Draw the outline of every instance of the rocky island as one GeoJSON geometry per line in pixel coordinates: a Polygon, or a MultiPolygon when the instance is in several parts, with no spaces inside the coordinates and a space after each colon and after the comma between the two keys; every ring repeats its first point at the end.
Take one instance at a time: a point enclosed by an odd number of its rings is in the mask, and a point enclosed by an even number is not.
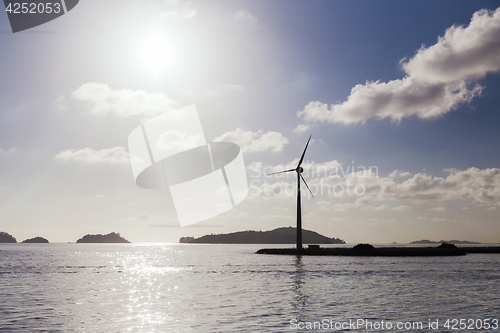
{"type": "Polygon", "coordinates": [[[76,241],[76,243],[131,243],[131,242],[122,237],[121,237],[119,233],[111,232],[113,233],[105,234],[107,235],[98,234],[92,235],[88,234],[81,238],[76,241]]]}
{"type": "Polygon", "coordinates": [[[424,240],[414,241],[409,244],[439,244],[443,243],[454,244],[482,244],[478,242],[459,240],[452,240],[444,241],[446,240],[436,241],[432,241],[425,239],[424,240]]]}
{"type": "MultiPolygon", "coordinates": [[[[216,234],[206,235],[198,238],[190,237],[181,237],[179,241],[181,243],[194,243],[217,244],[295,244],[296,240],[296,228],[292,227],[283,227],[268,231],[256,231],[250,230],[237,232],[226,234],[216,234]]],[[[337,238],[330,238],[309,230],[302,230],[303,243],[320,244],[345,244],[345,241],[337,238]]]]}
{"type": "Polygon", "coordinates": [[[22,243],[48,243],[50,242],[46,239],[42,237],[35,237],[33,238],[24,240],[22,243]]]}
{"type": "Polygon", "coordinates": [[[17,243],[17,242],[16,238],[9,234],[5,232],[0,232],[0,243],[17,243]]]}

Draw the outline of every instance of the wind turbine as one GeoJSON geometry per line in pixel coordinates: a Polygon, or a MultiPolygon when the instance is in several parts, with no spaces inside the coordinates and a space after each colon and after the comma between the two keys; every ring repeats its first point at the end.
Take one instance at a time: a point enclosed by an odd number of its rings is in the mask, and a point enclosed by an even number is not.
{"type": "Polygon", "coordinates": [[[296,246],[298,251],[302,250],[302,231],[301,210],[301,203],[300,182],[301,178],[314,199],[314,196],[311,191],[305,180],[301,174],[303,171],[303,169],[301,166],[311,137],[311,135],[308,140],[302,155],[300,159],[296,168],[288,170],[272,173],[268,175],[290,172],[295,171],[297,174],[297,211],[296,246]]]}

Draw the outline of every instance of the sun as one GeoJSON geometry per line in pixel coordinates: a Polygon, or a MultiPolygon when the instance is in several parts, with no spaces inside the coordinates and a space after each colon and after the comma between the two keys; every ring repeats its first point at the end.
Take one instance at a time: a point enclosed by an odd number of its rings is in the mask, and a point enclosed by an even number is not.
{"type": "Polygon", "coordinates": [[[155,34],[145,41],[142,47],[142,58],[147,67],[148,67],[157,73],[164,69],[169,62],[171,55],[171,50],[167,42],[164,38],[157,34],[155,34]]]}

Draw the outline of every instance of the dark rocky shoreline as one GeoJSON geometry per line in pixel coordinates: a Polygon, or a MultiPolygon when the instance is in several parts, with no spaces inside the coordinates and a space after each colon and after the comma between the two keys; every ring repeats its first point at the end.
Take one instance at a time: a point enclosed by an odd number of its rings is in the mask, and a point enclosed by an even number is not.
{"type": "MultiPolygon", "coordinates": [[[[256,252],[258,254],[286,255],[302,255],[325,256],[362,256],[407,257],[445,256],[458,256],[465,255],[469,253],[500,253],[500,247],[457,247],[451,244],[444,243],[445,246],[441,245],[437,247],[390,247],[370,248],[366,246],[350,248],[321,248],[318,246],[310,246],[301,250],[294,248],[261,249],[256,252]]],[[[359,244],[362,245],[369,245],[367,244],[359,244]]]]}

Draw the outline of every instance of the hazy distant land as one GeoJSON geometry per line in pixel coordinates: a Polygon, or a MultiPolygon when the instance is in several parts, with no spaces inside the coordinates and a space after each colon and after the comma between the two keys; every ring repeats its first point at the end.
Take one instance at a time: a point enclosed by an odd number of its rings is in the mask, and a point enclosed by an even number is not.
{"type": "Polygon", "coordinates": [[[92,235],[88,234],[81,238],[76,241],[76,243],[131,243],[131,242],[122,237],[121,237],[119,233],[111,232],[113,233],[105,234],[107,235],[98,234],[92,235]]]}
{"type": "Polygon", "coordinates": [[[0,232],[0,243],[17,243],[17,242],[16,238],[9,234],[5,232],[0,232]]]}
{"type": "Polygon", "coordinates": [[[446,240],[437,241],[431,241],[426,239],[424,240],[414,241],[409,244],[438,244],[442,243],[455,244],[481,244],[480,242],[476,242],[463,240],[451,240],[445,241],[446,240]]]}
{"type": "MultiPolygon", "coordinates": [[[[181,237],[179,241],[181,243],[197,243],[220,244],[296,244],[296,228],[292,227],[283,227],[268,231],[256,231],[250,230],[237,232],[226,234],[216,234],[206,235],[198,238],[190,237],[181,237]]],[[[302,230],[302,239],[304,244],[345,244],[345,241],[337,238],[330,238],[313,231],[307,230],[302,230]]]]}
{"type": "Polygon", "coordinates": [[[33,238],[24,240],[22,243],[48,243],[50,242],[46,239],[42,237],[35,237],[33,238]]]}
{"type": "MultiPolygon", "coordinates": [[[[283,227],[268,231],[257,231],[251,230],[236,232],[225,234],[212,234],[203,236],[198,238],[190,237],[181,237],[178,243],[194,243],[217,244],[296,244],[296,228],[292,227],[283,227]]],[[[77,240],[76,243],[132,243],[119,235],[120,233],[113,232],[105,235],[99,234],[88,234],[77,240]]],[[[334,237],[330,238],[313,231],[307,230],[303,230],[303,244],[345,244],[344,240],[334,237]]],[[[439,244],[444,243],[465,245],[482,244],[479,242],[470,241],[464,240],[448,240],[432,241],[424,238],[423,240],[413,241],[409,244],[439,244]]],[[[0,243],[18,243],[15,237],[5,232],[0,232],[0,243]]],[[[22,243],[50,243],[47,239],[39,236],[22,241],[22,243]]]]}

